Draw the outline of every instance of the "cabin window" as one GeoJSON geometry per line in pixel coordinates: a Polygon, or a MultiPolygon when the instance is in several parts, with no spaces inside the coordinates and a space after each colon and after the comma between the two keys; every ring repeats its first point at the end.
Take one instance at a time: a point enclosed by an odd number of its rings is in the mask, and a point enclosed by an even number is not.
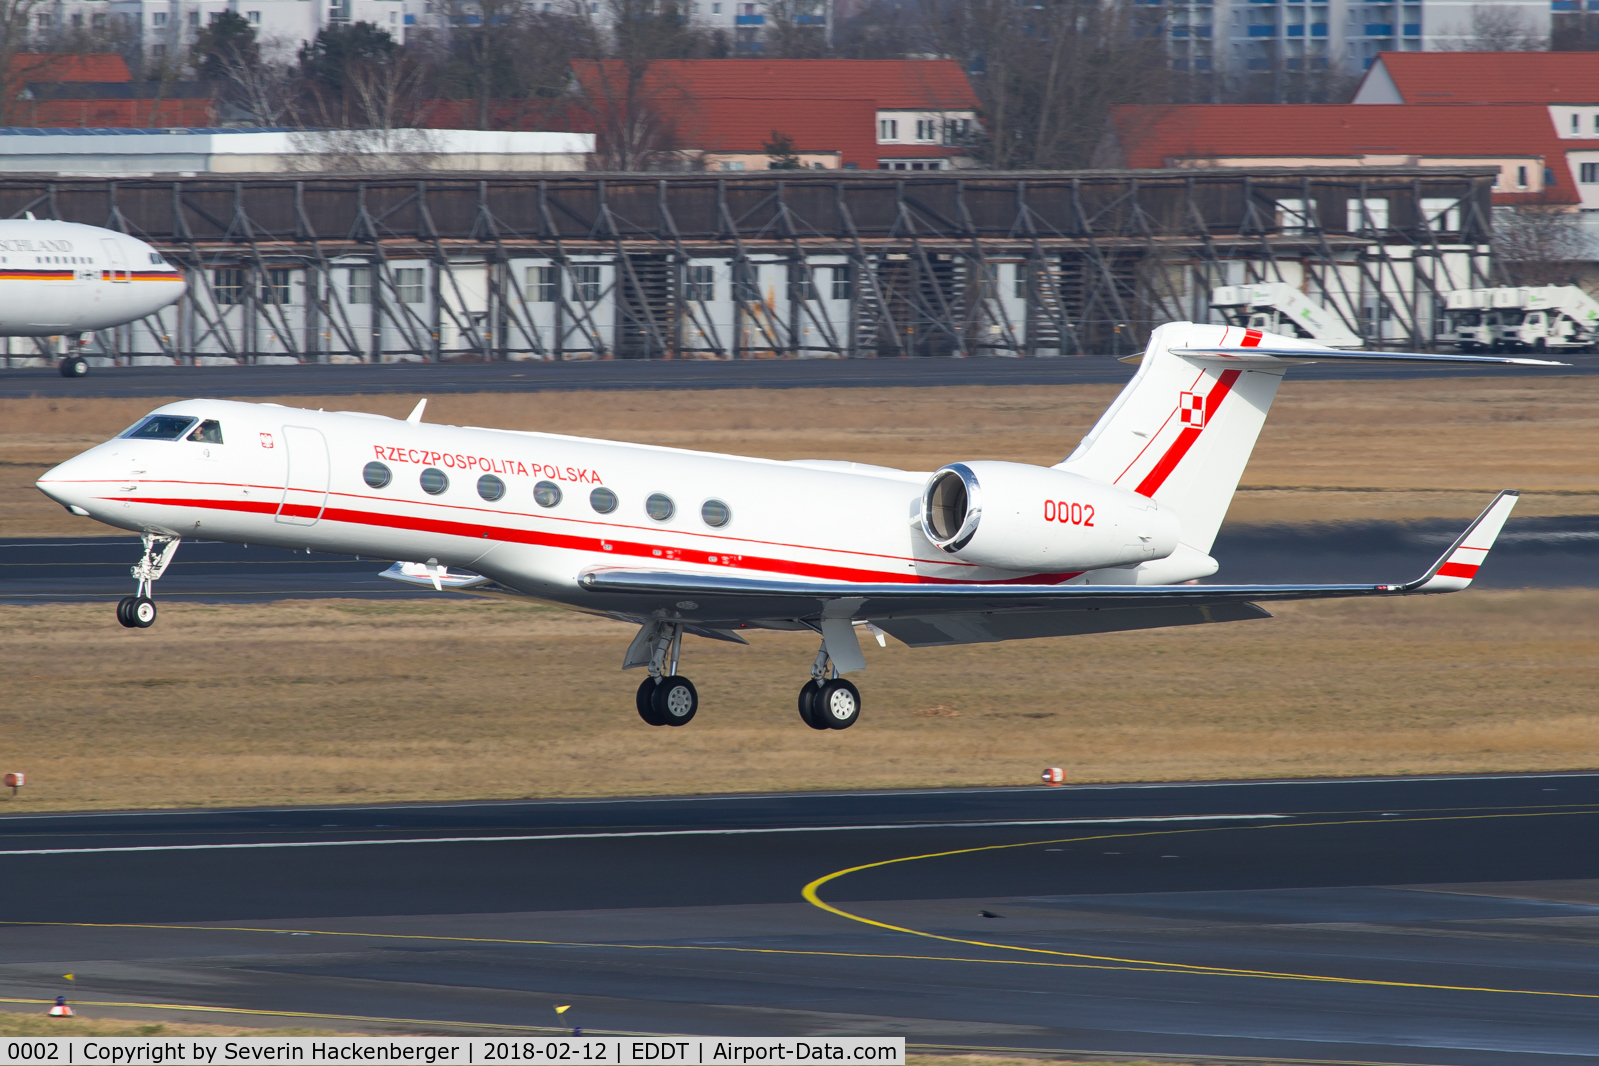
{"type": "Polygon", "coordinates": [[[439,469],[429,467],[420,474],[420,484],[424,491],[431,495],[440,495],[448,489],[449,482],[447,476],[439,469]]]}
{"type": "Polygon", "coordinates": [[[478,495],[484,500],[491,502],[501,499],[505,492],[505,484],[500,478],[492,474],[484,474],[478,479],[477,486],[478,495]]]}
{"type": "Polygon", "coordinates": [[[219,422],[215,420],[204,420],[193,432],[188,435],[187,439],[191,441],[215,444],[223,444],[223,437],[219,422]]]}
{"type": "Polygon", "coordinates": [[[615,493],[607,488],[601,487],[593,490],[590,495],[591,505],[595,511],[601,514],[608,514],[616,510],[618,503],[618,499],[615,493]]]}
{"type": "Polygon", "coordinates": [[[706,525],[717,528],[725,527],[731,520],[731,508],[723,501],[712,499],[706,501],[702,506],[702,519],[706,525]]]}
{"type": "Polygon", "coordinates": [[[660,493],[653,493],[647,499],[645,505],[647,514],[654,520],[664,522],[670,519],[675,512],[675,505],[669,497],[660,493]]]}
{"type": "Polygon", "coordinates": [[[154,415],[148,417],[122,433],[120,437],[132,439],[163,440],[178,440],[198,421],[190,417],[154,415]]]}
{"type": "Polygon", "coordinates": [[[534,488],[534,499],[541,507],[550,508],[557,506],[562,501],[562,491],[556,483],[548,481],[539,481],[534,488]]]}
{"type": "Polygon", "coordinates": [[[366,464],[363,470],[363,479],[368,486],[373,489],[382,489],[390,483],[392,475],[389,467],[380,462],[374,461],[366,464]]]}

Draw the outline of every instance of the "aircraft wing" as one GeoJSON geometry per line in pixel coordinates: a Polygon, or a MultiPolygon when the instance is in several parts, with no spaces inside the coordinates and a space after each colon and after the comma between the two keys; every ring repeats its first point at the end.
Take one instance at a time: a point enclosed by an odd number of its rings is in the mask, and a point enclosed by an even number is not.
{"type": "MultiPolygon", "coordinates": [[[[1243,362],[1368,362],[1385,363],[1511,365],[1522,366],[1570,366],[1564,362],[1522,357],[1461,355],[1449,353],[1412,353],[1355,351],[1327,348],[1214,347],[1210,348],[1171,348],[1173,355],[1214,357],[1243,362]]],[[[1142,355],[1122,358],[1121,362],[1136,363],[1142,355]]]]}
{"type": "Polygon", "coordinates": [[[867,619],[913,646],[982,642],[1030,637],[1149,628],[1270,617],[1257,603],[1284,600],[1453,592],[1467,587],[1497,537],[1520,494],[1510,490],[1502,492],[1426,572],[1407,582],[1386,584],[1220,585],[1105,585],[923,584],[784,581],[716,573],[684,573],[629,569],[595,569],[580,575],[580,586],[595,593],[613,592],[661,596],[661,609],[691,612],[696,619],[743,620],[846,618],[867,619]]]}

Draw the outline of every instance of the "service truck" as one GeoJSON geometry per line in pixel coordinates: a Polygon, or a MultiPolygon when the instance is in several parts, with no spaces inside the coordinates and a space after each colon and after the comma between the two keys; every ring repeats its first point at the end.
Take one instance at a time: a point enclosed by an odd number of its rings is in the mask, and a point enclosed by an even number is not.
{"type": "Polygon", "coordinates": [[[1211,294],[1210,304],[1229,324],[1313,340],[1330,347],[1357,350],[1365,345],[1363,339],[1346,326],[1335,311],[1325,308],[1291,285],[1279,281],[1247,285],[1217,287],[1211,294]]]}

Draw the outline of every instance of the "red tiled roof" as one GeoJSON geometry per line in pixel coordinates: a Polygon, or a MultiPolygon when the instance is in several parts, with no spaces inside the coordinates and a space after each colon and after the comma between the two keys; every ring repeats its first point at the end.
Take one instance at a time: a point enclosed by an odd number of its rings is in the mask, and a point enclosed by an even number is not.
{"type": "MultiPolygon", "coordinates": [[[[660,60],[651,64],[645,85],[652,90],[668,89],[697,98],[824,100],[872,99],[879,109],[924,110],[976,110],[977,97],[959,63],[953,60],[774,60],[732,59],[724,60],[660,60]]],[[[621,61],[576,60],[572,64],[581,86],[592,95],[599,90],[601,71],[614,85],[626,82],[621,61]]]]}
{"type": "Polygon", "coordinates": [[[116,53],[73,54],[22,53],[15,56],[10,66],[9,77],[18,83],[39,82],[126,82],[132,80],[132,76],[123,58],[116,53]]]}
{"type": "MultiPolygon", "coordinates": [[[[1423,156],[1462,159],[1538,158],[1555,172],[1556,182],[1545,198],[1552,203],[1578,203],[1564,159],[1566,151],[1599,149],[1599,141],[1557,138],[1546,106],[1525,104],[1458,107],[1343,105],[1127,105],[1112,108],[1112,129],[1122,165],[1133,168],[1160,168],[1180,160],[1252,157],[1359,157],[1369,155],[1423,156]]],[[[1512,203],[1522,198],[1515,194],[1496,194],[1496,202],[1512,203]]]]}
{"type": "Polygon", "coordinates": [[[1591,52],[1382,52],[1365,77],[1376,78],[1378,62],[1385,69],[1406,104],[1517,103],[1599,103],[1599,57],[1591,52]]]}
{"type": "Polygon", "coordinates": [[[875,102],[870,99],[831,99],[823,109],[808,102],[790,99],[702,98],[675,114],[677,144],[683,149],[713,152],[763,153],[775,130],[791,137],[797,152],[841,152],[841,163],[852,163],[861,168],[876,168],[878,150],[875,141],[875,102]]]}

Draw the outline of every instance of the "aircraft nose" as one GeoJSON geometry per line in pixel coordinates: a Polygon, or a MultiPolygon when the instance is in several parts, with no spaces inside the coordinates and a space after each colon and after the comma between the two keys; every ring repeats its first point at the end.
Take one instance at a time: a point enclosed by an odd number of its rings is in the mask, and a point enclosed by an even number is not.
{"type": "Polygon", "coordinates": [[[87,455],[80,455],[66,461],[45,472],[36,482],[36,487],[47,496],[73,513],[84,516],[92,516],[91,504],[94,496],[95,469],[99,464],[87,455]]]}

